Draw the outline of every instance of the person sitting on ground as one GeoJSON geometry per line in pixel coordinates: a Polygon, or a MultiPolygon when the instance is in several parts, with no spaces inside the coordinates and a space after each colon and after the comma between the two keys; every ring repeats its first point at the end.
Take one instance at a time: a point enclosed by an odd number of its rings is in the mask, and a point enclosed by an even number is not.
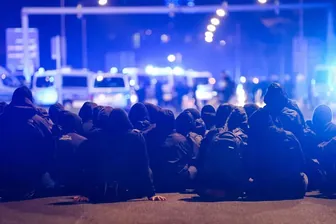
{"type": "Polygon", "coordinates": [[[152,127],[150,120],[149,113],[146,107],[143,103],[137,103],[132,106],[130,112],[129,110],[129,115],[128,115],[131,122],[135,129],[136,129],[143,132],[152,127]]]}
{"type": "Polygon", "coordinates": [[[53,123],[52,129],[52,133],[55,139],[56,139],[60,136],[61,132],[61,127],[59,123],[59,118],[62,112],[66,110],[65,109],[60,103],[56,103],[56,104],[50,106],[49,111],[49,116],[53,123]]]}
{"type": "Polygon", "coordinates": [[[312,127],[314,131],[319,139],[320,143],[322,142],[331,140],[334,137],[336,137],[336,125],[332,122],[333,118],[333,114],[331,108],[326,105],[321,105],[317,107],[316,107],[313,113],[312,123],[313,127],[312,127]]]}
{"type": "Polygon", "coordinates": [[[190,178],[192,175],[189,171],[189,165],[192,160],[192,151],[188,140],[182,135],[175,132],[175,120],[173,112],[169,110],[164,109],[159,112],[157,121],[156,128],[149,132],[147,136],[148,151],[152,169],[153,171],[155,188],[160,192],[177,192],[184,191],[189,183],[190,178]]]}
{"type": "Polygon", "coordinates": [[[244,155],[247,148],[247,137],[246,133],[248,128],[247,121],[247,116],[243,108],[236,107],[231,113],[224,128],[211,139],[207,149],[204,149],[200,155],[199,159],[202,161],[197,168],[198,172],[197,183],[198,183],[197,192],[202,197],[210,199],[238,199],[238,197],[242,196],[248,182],[248,176],[246,170],[246,166],[244,163],[244,155]]]}
{"type": "Polygon", "coordinates": [[[79,134],[83,132],[82,129],[82,122],[81,118],[77,115],[68,111],[64,111],[60,117],[60,124],[62,128],[62,132],[56,144],[57,145],[55,153],[54,173],[55,174],[51,176],[54,177],[59,186],[62,188],[63,193],[67,194],[71,194],[78,193],[78,189],[82,186],[80,186],[82,175],[82,167],[81,162],[83,162],[79,157],[87,143],[87,139],[79,134]]]}
{"type": "Polygon", "coordinates": [[[98,106],[93,109],[93,126],[91,130],[89,132],[86,137],[89,139],[92,138],[100,138],[100,134],[102,131],[107,129],[108,125],[108,119],[110,114],[113,109],[112,107],[108,107],[98,106]]]}
{"type": "Polygon", "coordinates": [[[99,203],[99,202],[122,201],[146,196],[149,200],[156,201],[167,200],[163,197],[155,195],[147,153],[145,140],[142,134],[138,131],[134,129],[125,111],[121,109],[114,109],[110,114],[108,126],[108,130],[103,130],[105,138],[101,141],[93,144],[99,146],[95,148],[90,148],[92,164],[86,170],[91,183],[87,183],[85,195],[93,202],[99,203]]]}
{"type": "Polygon", "coordinates": [[[207,105],[203,107],[201,111],[201,117],[204,122],[205,122],[207,131],[208,131],[215,128],[216,126],[216,111],[214,107],[210,105],[207,105]]]}
{"type": "Polygon", "coordinates": [[[249,196],[255,197],[262,200],[293,199],[303,198],[306,192],[308,181],[307,177],[303,172],[305,162],[300,143],[292,133],[276,127],[273,122],[271,117],[269,111],[265,109],[261,109],[252,115],[249,121],[250,128],[249,133],[249,137],[250,165],[248,169],[250,176],[253,180],[254,190],[251,191],[249,196]]]}
{"type": "Polygon", "coordinates": [[[43,188],[42,177],[48,171],[50,163],[52,159],[53,150],[54,146],[51,131],[45,119],[39,116],[36,108],[33,103],[32,92],[25,86],[16,89],[13,94],[11,103],[6,108],[4,112],[0,117],[0,140],[1,144],[0,153],[0,189],[4,190],[2,197],[6,200],[19,199],[27,199],[34,195],[34,192],[43,188]]]}
{"type": "Polygon", "coordinates": [[[201,143],[203,139],[203,137],[193,132],[196,128],[196,122],[194,118],[190,112],[186,111],[184,111],[177,117],[176,122],[176,132],[186,137],[189,142],[190,146],[192,150],[192,156],[195,160],[198,154],[201,143]]]}
{"type": "Polygon", "coordinates": [[[90,131],[93,127],[93,109],[98,106],[98,105],[92,102],[85,102],[81,108],[78,115],[82,119],[83,125],[83,135],[86,136],[88,135],[90,131]]]}
{"type": "Polygon", "coordinates": [[[144,103],[145,107],[146,107],[149,114],[149,116],[151,124],[156,124],[158,117],[158,115],[162,108],[156,105],[149,103],[144,103]]]}

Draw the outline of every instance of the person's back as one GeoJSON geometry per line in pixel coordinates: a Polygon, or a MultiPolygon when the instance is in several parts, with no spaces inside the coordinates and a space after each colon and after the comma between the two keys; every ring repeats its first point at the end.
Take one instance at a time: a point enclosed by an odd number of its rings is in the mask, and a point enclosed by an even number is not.
{"type": "Polygon", "coordinates": [[[12,101],[5,111],[0,117],[0,140],[1,144],[0,153],[0,187],[8,191],[4,197],[12,197],[12,192],[17,197],[22,197],[28,192],[36,189],[41,186],[42,175],[47,172],[53,151],[53,139],[48,125],[44,119],[37,115],[37,111],[32,102],[32,95],[30,91],[27,87],[20,87],[14,92],[12,101]]]}
{"type": "Polygon", "coordinates": [[[336,125],[332,122],[333,116],[333,114],[330,108],[326,105],[321,105],[314,109],[312,123],[313,127],[312,127],[316,134],[319,139],[320,143],[322,142],[331,140],[332,138],[336,136],[336,125]]]}
{"type": "Polygon", "coordinates": [[[253,160],[252,175],[258,196],[264,199],[271,199],[302,198],[305,194],[307,184],[305,181],[303,172],[304,168],[304,158],[300,144],[296,137],[290,132],[285,131],[274,126],[268,112],[264,108],[255,113],[250,120],[250,149],[253,154],[253,160]]]}
{"type": "Polygon", "coordinates": [[[90,102],[85,102],[81,108],[78,115],[81,117],[83,124],[83,135],[87,136],[92,128],[93,128],[93,109],[98,106],[97,104],[90,102]]]}
{"type": "Polygon", "coordinates": [[[207,105],[203,107],[201,111],[201,117],[203,120],[205,122],[207,131],[211,130],[211,129],[215,128],[216,124],[216,111],[214,107],[210,105],[207,105]]]}
{"type": "Polygon", "coordinates": [[[152,125],[151,126],[150,120],[149,113],[145,105],[141,103],[137,103],[132,106],[130,112],[129,110],[129,115],[128,115],[131,122],[135,129],[139,130],[140,131],[145,132],[150,129],[151,129],[152,125]]]}
{"type": "Polygon", "coordinates": [[[82,167],[81,163],[83,162],[80,157],[83,153],[81,151],[85,149],[87,143],[87,139],[79,134],[82,132],[82,123],[80,117],[72,113],[67,111],[62,114],[60,123],[62,127],[62,133],[58,139],[56,144],[55,161],[55,165],[54,169],[55,175],[56,180],[60,186],[65,187],[67,193],[75,193],[76,190],[78,190],[82,175],[81,171],[82,167]]]}

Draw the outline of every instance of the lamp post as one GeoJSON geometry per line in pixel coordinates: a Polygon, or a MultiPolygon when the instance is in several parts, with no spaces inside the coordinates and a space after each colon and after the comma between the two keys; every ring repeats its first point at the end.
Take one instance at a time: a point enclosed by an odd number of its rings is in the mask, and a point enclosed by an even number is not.
{"type": "MultiPolygon", "coordinates": [[[[61,51],[61,67],[65,67],[67,63],[66,56],[66,31],[65,18],[65,14],[61,14],[61,33],[60,45],[61,51]]],[[[64,8],[65,6],[65,0],[60,0],[60,4],[61,8],[64,8]]]]}

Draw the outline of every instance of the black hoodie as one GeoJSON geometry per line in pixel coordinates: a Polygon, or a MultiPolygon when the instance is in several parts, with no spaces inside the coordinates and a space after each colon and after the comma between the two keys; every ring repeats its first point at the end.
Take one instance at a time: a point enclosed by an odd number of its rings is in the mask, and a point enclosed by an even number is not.
{"type": "Polygon", "coordinates": [[[32,103],[32,95],[30,91],[27,87],[21,87],[14,91],[12,102],[6,107],[5,111],[0,117],[0,140],[1,144],[0,151],[0,185],[6,185],[2,188],[9,188],[13,190],[19,188],[25,191],[25,190],[34,188],[40,184],[42,175],[47,171],[53,154],[53,141],[51,131],[45,120],[39,116],[37,110],[32,103]]]}
{"type": "Polygon", "coordinates": [[[129,118],[135,129],[139,130],[140,131],[145,131],[151,127],[149,113],[145,105],[141,103],[136,103],[136,104],[132,106],[131,110],[129,112],[129,118]]]}

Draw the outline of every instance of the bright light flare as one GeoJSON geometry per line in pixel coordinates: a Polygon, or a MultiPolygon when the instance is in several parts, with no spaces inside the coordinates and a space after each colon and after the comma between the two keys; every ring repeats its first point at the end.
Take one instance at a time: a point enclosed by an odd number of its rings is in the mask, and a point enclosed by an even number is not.
{"type": "Polygon", "coordinates": [[[118,68],[114,67],[113,66],[110,70],[111,75],[112,74],[114,74],[118,73],[118,68]]]}
{"type": "Polygon", "coordinates": [[[134,87],[136,83],[134,79],[131,79],[129,83],[131,87],[134,87]]]}
{"type": "Polygon", "coordinates": [[[220,24],[220,20],[217,18],[212,18],[211,20],[211,24],[215,26],[218,26],[220,24]]]}
{"type": "Polygon", "coordinates": [[[224,9],[218,9],[217,8],[216,13],[219,17],[223,17],[226,16],[227,13],[226,12],[224,9]]]}
{"type": "Polygon", "coordinates": [[[216,30],[216,26],[215,26],[211,24],[210,24],[207,26],[207,30],[211,32],[215,32],[216,30]]]}
{"type": "Polygon", "coordinates": [[[266,4],[267,2],[267,0],[258,0],[258,3],[262,4],[266,4]]]}
{"type": "Polygon", "coordinates": [[[174,67],[173,72],[175,75],[183,75],[184,73],[184,69],[180,67],[174,67]]]}
{"type": "Polygon", "coordinates": [[[205,40],[207,43],[212,43],[213,41],[213,37],[209,36],[207,36],[206,35],[205,40]]]}
{"type": "Polygon", "coordinates": [[[254,77],[252,81],[254,84],[258,84],[259,83],[259,79],[255,77],[255,79],[254,77]]]}
{"type": "Polygon", "coordinates": [[[169,56],[168,54],[167,60],[172,63],[173,62],[175,62],[176,58],[176,56],[172,54],[170,54],[169,56]]]}
{"type": "Polygon", "coordinates": [[[100,82],[103,81],[104,77],[102,75],[98,75],[96,79],[99,83],[100,82]]]}
{"type": "Polygon", "coordinates": [[[213,38],[214,35],[213,32],[208,31],[206,32],[205,33],[205,37],[209,37],[213,38]]]}
{"type": "Polygon", "coordinates": [[[210,78],[209,79],[209,84],[214,85],[216,83],[216,79],[212,77],[210,78]]]}
{"type": "Polygon", "coordinates": [[[246,77],[242,76],[240,78],[240,82],[244,84],[244,82],[245,84],[247,80],[246,77]]]}
{"type": "Polygon", "coordinates": [[[106,6],[108,4],[108,0],[98,0],[98,4],[101,6],[106,6]]]}

